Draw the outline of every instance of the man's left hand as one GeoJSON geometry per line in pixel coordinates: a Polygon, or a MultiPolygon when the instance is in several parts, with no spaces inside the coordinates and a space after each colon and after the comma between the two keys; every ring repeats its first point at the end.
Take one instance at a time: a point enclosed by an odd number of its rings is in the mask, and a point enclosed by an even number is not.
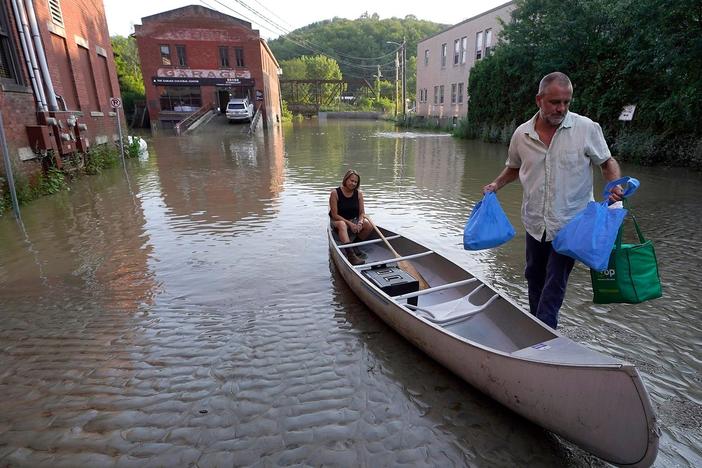
{"type": "Polygon", "coordinates": [[[610,203],[614,203],[622,200],[623,198],[623,189],[621,186],[617,185],[611,189],[610,194],[608,199],[610,203]]]}

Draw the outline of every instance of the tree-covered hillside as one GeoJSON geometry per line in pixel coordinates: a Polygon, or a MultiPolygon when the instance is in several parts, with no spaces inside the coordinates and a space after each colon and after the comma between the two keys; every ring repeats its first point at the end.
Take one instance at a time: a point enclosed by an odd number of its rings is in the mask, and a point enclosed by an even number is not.
{"type": "Polygon", "coordinates": [[[366,15],[354,20],[335,18],[311,24],[272,41],[268,44],[279,62],[302,56],[323,54],[336,60],[345,79],[365,78],[371,81],[377,73],[377,66],[381,65],[381,73],[385,79],[395,79],[395,52],[397,46],[388,42],[402,43],[404,37],[407,42],[407,90],[414,94],[414,84],[415,68],[409,65],[415,55],[418,42],[446,28],[448,26],[418,19],[411,15],[401,18],[380,19],[377,14],[366,15]]]}

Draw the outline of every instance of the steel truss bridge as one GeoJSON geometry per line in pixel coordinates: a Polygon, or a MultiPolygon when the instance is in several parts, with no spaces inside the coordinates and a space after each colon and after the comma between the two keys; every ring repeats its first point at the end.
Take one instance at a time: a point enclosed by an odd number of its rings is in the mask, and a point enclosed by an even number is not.
{"type": "Polygon", "coordinates": [[[300,80],[292,79],[288,80],[282,79],[280,83],[282,97],[286,102],[289,110],[297,114],[310,115],[318,113],[321,108],[332,108],[343,102],[353,105],[360,97],[375,96],[375,91],[372,85],[365,79],[349,80],[300,80]]]}

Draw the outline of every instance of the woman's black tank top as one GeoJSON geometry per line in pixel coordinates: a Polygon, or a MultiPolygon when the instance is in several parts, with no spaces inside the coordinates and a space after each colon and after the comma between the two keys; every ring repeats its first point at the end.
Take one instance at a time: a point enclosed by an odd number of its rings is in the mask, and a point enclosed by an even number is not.
{"type": "Polygon", "coordinates": [[[336,188],[338,198],[337,207],[337,211],[339,215],[348,220],[350,220],[359,216],[359,203],[358,190],[354,190],[352,197],[346,197],[343,192],[340,186],[336,188]]]}

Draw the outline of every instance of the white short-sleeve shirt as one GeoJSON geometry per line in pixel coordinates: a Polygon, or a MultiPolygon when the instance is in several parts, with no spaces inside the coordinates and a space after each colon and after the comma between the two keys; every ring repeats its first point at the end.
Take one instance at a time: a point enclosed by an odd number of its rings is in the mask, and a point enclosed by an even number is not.
{"type": "Polygon", "coordinates": [[[523,198],[521,214],[526,231],[533,237],[540,240],[546,231],[546,241],[551,241],[557,232],[593,199],[593,175],[592,166],[604,163],[611,155],[600,126],[588,118],[569,111],[555,133],[549,148],[541,141],[534,127],[538,113],[531,119],[518,127],[511,138],[506,166],[519,169],[519,178],[523,188],[523,198]]]}

